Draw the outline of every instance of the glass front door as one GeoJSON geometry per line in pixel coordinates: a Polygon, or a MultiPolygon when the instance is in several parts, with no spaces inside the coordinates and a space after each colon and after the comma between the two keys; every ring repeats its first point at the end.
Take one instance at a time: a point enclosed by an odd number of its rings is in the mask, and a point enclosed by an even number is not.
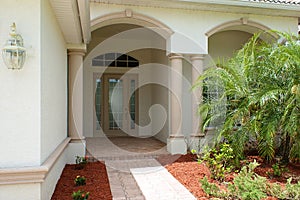
{"type": "Polygon", "coordinates": [[[96,120],[95,121],[96,125],[95,127],[98,131],[102,129],[107,136],[125,136],[129,135],[133,136],[137,136],[137,130],[136,126],[138,117],[137,116],[137,97],[138,97],[136,89],[137,80],[136,75],[117,75],[115,74],[111,75],[105,74],[101,78],[96,78],[95,82],[96,86],[95,107],[96,120]]]}

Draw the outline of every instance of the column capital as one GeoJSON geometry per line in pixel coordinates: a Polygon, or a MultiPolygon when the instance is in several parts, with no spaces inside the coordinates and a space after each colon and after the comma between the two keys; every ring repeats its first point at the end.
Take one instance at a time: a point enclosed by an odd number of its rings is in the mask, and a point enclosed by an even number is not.
{"type": "Polygon", "coordinates": [[[182,54],[170,53],[168,56],[170,60],[175,59],[183,59],[183,55],[182,54]]]}
{"type": "Polygon", "coordinates": [[[204,60],[205,56],[205,54],[191,54],[190,57],[191,61],[198,60],[204,60]]]}
{"type": "Polygon", "coordinates": [[[87,49],[86,44],[67,44],[68,54],[69,55],[80,55],[84,56],[87,51],[87,49]]]}
{"type": "Polygon", "coordinates": [[[84,49],[68,49],[68,55],[79,55],[84,56],[86,54],[86,50],[84,49]]]}

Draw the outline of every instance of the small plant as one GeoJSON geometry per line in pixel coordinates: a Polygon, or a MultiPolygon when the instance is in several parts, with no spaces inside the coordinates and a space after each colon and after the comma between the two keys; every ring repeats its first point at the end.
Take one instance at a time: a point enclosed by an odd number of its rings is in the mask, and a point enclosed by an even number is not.
{"type": "Polygon", "coordinates": [[[274,164],[272,166],[273,171],[273,175],[276,177],[280,177],[282,173],[282,170],[278,163],[274,164]]]}
{"type": "Polygon", "coordinates": [[[208,182],[208,180],[205,176],[201,181],[200,179],[201,186],[204,192],[209,195],[215,197],[220,198],[224,198],[228,196],[229,195],[225,190],[221,190],[216,184],[208,182]]]}
{"type": "Polygon", "coordinates": [[[226,176],[224,175],[232,170],[232,164],[234,156],[232,148],[226,143],[220,144],[220,148],[213,148],[206,152],[203,157],[201,161],[205,161],[209,168],[211,173],[211,178],[215,179],[216,180],[223,181],[225,177],[226,176]]]}
{"type": "Polygon", "coordinates": [[[83,191],[79,190],[77,192],[73,192],[72,195],[72,199],[75,200],[87,200],[89,196],[90,193],[88,192],[83,191]]]}
{"type": "Polygon", "coordinates": [[[258,175],[254,173],[254,169],[260,164],[258,164],[255,159],[254,162],[252,162],[247,166],[242,167],[241,171],[239,173],[234,179],[233,184],[230,184],[228,188],[231,194],[232,194],[240,199],[259,200],[267,197],[267,192],[266,194],[267,186],[267,179],[258,175]]]}
{"type": "Polygon", "coordinates": [[[229,199],[254,200],[258,200],[266,198],[267,196],[271,196],[280,199],[300,199],[300,181],[296,184],[292,184],[292,178],[287,180],[287,184],[283,188],[280,184],[274,183],[268,183],[266,178],[258,175],[254,173],[254,169],[259,165],[255,159],[253,163],[252,161],[248,166],[244,166],[241,170],[238,175],[236,175],[232,183],[228,184],[227,188],[223,189],[219,188],[215,183],[209,183],[206,177],[200,180],[201,186],[204,191],[211,196],[224,199],[229,199]]]}
{"type": "Polygon", "coordinates": [[[80,175],[76,176],[76,177],[74,181],[74,182],[76,185],[77,186],[87,185],[86,184],[86,178],[83,176],[78,176],[80,175]]]}
{"type": "Polygon", "coordinates": [[[84,168],[87,163],[88,157],[84,156],[86,157],[76,156],[76,161],[75,159],[76,166],[75,164],[75,169],[79,170],[84,168]]]}

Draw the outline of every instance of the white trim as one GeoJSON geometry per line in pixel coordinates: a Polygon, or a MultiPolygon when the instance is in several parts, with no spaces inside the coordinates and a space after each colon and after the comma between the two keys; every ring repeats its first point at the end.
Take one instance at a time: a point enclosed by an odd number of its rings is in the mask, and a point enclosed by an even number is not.
{"type": "Polygon", "coordinates": [[[77,0],[78,7],[80,18],[81,27],[83,40],[84,43],[87,44],[89,43],[91,39],[90,22],[90,4],[88,0],[77,0]]]}
{"type": "Polygon", "coordinates": [[[149,7],[170,8],[177,9],[200,10],[216,11],[225,12],[229,11],[233,13],[245,13],[262,14],[272,16],[287,16],[298,17],[300,12],[300,6],[287,4],[289,5],[271,3],[251,2],[247,0],[210,0],[212,1],[204,0],[154,0],[148,1],[150,0],[138,0],[140,1],[132,0],[90,0],[90,2],[100,3],[105,4],[116,4],[120,5],[141,6],[149,7]]]}
{"type": "Polygon", "coordinates": [[[25,183],[40,183],[44,182],[44,181],[52,167],[53,167],[57,160],[65,150],[71,139],[72,138],[66,138],[55,150],[41,166],[33,167],[10,168],[4,169],[0,169],[0,185],[18,184],[25,183]]]}
{"type": "MultiPolygon", "coordinates": [[[[239,20],[235,20],[223,23],[219,25],[218,25],[207,32],[206,31],[206,36],[210,37],[211,36],[216,33],[225,29],[227,29],[231,27],[243,25],[243,26],[247,26],[254,27],[260,30],[264,31],[268,31],[272,30],[268,27],[259,23],[249,20],[247,19],[249,18],[242,18],[239,20]]],[[[275,33],[269,32],[268,33],[268,34],[275,38],[279,38],[278,37],[275,33]]]]}
{"type": "Polygon", "coordinates": [[[125,22],[131,24],[139,25],[148,28],[152,29],[160,35],[164,37],[166,39],[170,37],[174,32],[168,26],[157,20],[151,17],[138,13],[131,11],[130,12],[130,17],[127,16],[129,12],[127,8],[124,12],[120,12],[112,13],[106,15],[100,16],[96,18],[91,21],[91,31],[98,29],[107,25],[118,24],[116,23],[125,22]]]}

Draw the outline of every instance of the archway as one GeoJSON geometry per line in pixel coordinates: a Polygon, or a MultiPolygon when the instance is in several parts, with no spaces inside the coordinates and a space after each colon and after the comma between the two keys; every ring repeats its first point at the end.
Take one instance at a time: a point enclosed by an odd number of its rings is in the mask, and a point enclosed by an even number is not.
{"type": "MultiPolygon", "coordinates": [[[[214,61],[227,59],[233,56],[234,53],[238,50],[256,33],[260,33],[260,39],[264,41],[269,42],[276,40],[278,37],[276,33],[272,32],[270,28],[259,23],[252,21],[247,18],[241,18],[240,20],[236,20],[227,22],[219,25],[213,28],[205,34],[208,36],[208,51],[210,56],[214,61]]],[[[208,65],[208,60],[207,63],[208,65]]]]}
{"type": "MultiPolygon", "coordinates": [[[[92,39],[87,49],[84,64],[84,132],[88,143],[90,137],[94,140],[100,140],[111,139],[111,143],[117,139],[111,137],[124,137],[133,136],[138,139],[143,138],[154,138],[166,144],[168,135],[168,122],[167,120],[160,130],[156,132],[155,128],[160,121],[151,119],[151,116],[158,120],[161,116],[152,116],[151,109],[154,104],[160,104],[168,112],[169,91],[165,88],[155,83],[154,79],[157,80],[157,73],[163,79],[168,80],[168,75],[163,72],[158,72],[154,65],[168,65],[168,59],[166,51],[166,40],[172,32],[166,26],[151,18],[146,18],[145,16],[126,12],[112,14],[98,18],[92,21],[92,39]],[[128,103],[132,104],[132,95],[136,94],[134,102],[138,105],[132,105],[127,106],[126,99],[123,103],[118,102],[120,106],[115,113],[117,117],[111,118],[112,114],[105,112],[110,111],[110,106],[111,96],[110,89],[114,90],[119,87],[119,97],[129,96],[128,103]],[[148,84],[141,87],[133,86],[141,79],[146,79],[153,80],[153,84],[148,84]],[[122,56],[126,57],[128,62],[126,66],[121,65],[122,60],[118,58],[122,56]],[[145,128],[141,131],[137,129],[133,131],[134,123],[145,128]],[[95,90],[103,101],[99,101],[95,102],[95,90]],[[114,59],[94,59],[103,57],[115,55],[114,59]],[[104,83],[102,88],[103,92],[99,91],[99,82],[104,83]],[[99,123],[100,116],[107,116],[102,118],[103,126],[99,123]],[[131,63],[138,63],[138,66],[128,67],[131,63]],[[93,65],[98,61],[104,66],[99,66],[93,65]],[[95,106],[102,106],[102,112],[95,106]],[[127,59],[132,57],[132,62],[127,59]],[[122,121],[119,124],[115,121],[122,121]],[[106,63],[107,60],[111,63],[106,63]],[[130,112],[130,115],[125,114],[130,112]],[[122,129],[122,134],[119,133],[122,129]],[[106,102],[106,104],[99,105],[106,102]]],[[[159,148],[163,149],[163,153],[166,153],[166,149],[159,144],[159,148]]],[[[156,151],[161,150],[156,148],[148,150],[156,151]]]]}

